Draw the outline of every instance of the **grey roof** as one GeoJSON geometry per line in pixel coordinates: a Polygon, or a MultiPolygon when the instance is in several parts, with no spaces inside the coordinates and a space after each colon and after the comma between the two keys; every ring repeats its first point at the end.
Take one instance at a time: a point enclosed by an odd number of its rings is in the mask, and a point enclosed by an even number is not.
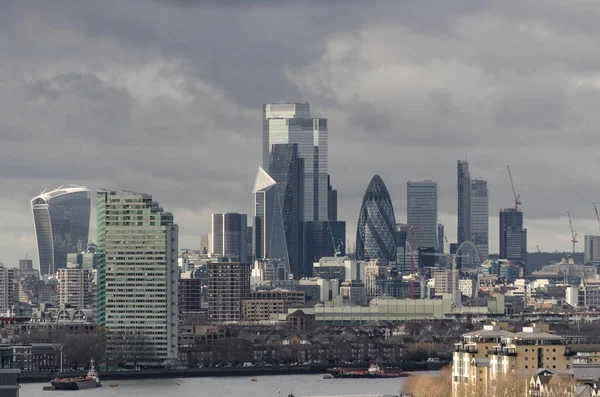
{"type": "Polygon", "coordinates": [[[562,340],[562,337],[560,336],[544,332],[520,332],[514,334],[513,333],[514,337],[524,340],[541,340],[539,339],[548,340],[562,340]]]}
{"type": "Polygon", "coordinates": [[[490,338],[494,338],[511,337],[515,335],[511,332],[500,330],[476,330],[478,331],[474,331],[463,334],[463,337],[469,337],[467,336],[475,337],[490,338]]]}

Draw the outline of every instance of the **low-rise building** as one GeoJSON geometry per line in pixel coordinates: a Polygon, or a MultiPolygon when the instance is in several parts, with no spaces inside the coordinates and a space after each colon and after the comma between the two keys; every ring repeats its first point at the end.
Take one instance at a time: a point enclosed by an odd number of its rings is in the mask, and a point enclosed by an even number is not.
{"type": "Polygon", "coordinates": [[[243,321],[259,322],[260,321],[270,321],[272,315],[285,313],[285,304],[283,300],[244,300],[241,302],[242,306],[242,317],[243,321]]]}
{"type": "Polygon", "coordinates": [[[278,288],[272,289],[258,289],[251,292],[251,300],[270,300],[283,301],[286,311],[291,308],[300,308],[304,307],[305,303],[305,291],[294,291],[286,289],[278,288]]]}

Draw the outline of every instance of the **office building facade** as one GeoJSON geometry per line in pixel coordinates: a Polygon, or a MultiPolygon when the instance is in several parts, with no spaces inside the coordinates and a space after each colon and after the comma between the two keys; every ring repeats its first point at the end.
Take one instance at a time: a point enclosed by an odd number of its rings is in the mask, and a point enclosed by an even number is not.
{"type": "Polygon", "coordinates": [[[260,166],[255,181],[253,192],[254,214],[253,239],[253,260],[269,259],[283,262],[289,271],[289,257],[286,240],[282,209],[281,196],[278,191],[277,182],[260,166]]]}
{"type": "Polygon", "coordinates": [[[57,269],[66,267],[66,253],[85,251],[88,242],[91,205],[91,192],[87,188],[78,186],[62,187],[49,192],[44,192],[31,200],[31,205],[38,248],[38,256],[41,275],[53,274],[57,269]]]}
{"type": "Polygon", "coordinates": [[[386,186],[382,179],[379,175],[375,175],[369,183],[365,191],[359,213],[357,225],[356,242],[356,260],[376,260],[389,263],[396,261],[396,226],[394,210],[390,196],[386,186]]]}
{"type": "Polygon", "coordinates": [[[247,262],[250,260],[247,250],[247,215],[236,213],[221,213],[217,214],[212,214],[212,240],[211,255],[224,258],[230,258],[230,260],[247,262]]]}
{"type": "Polygon", "coordinates": [[[437,183],[432,181],[409,181],[407,184],[407,222],[409,229],[413,227],[414,235],[409,230],[409,240],[414,249],[427,248],[433,248],[436,252],[439,248],[437,232],[438,218],[437,183]]]}
{"type": "Polygon", "coordinates": [[[584,263],[595,262],[600,262],[600,236],[586,235],[584,237],[584,263]]]}
{"type": "Polygon", "coordinates": [[[303,265],[302,249],[304,245],[302,241],[303,235],[303,207],[302,202],[304,187],[304,160],[298,157],[298,144],[294,143],[290,144],[274,144],[270,153],[269,174],[276,182],[275,189],[279,197],[278,200],[281,205],[281,216],[283,224],[287,254],[289,259],[290,271],[295,275],[302,274],[301,269],[303,265]]]}
{"type": "Polygon", "coordinates": [[[458,208],[457,215],[458,213],[457,226],[457,244],[460,245],[465,241],[469,241],[471,236],[470,227],[471,224],[470,219],[471,213],[470,208],[471,188],[470,181],[469,164],[465,161],[459,161],[457,163],[457,173],[458,179],[457,183],[458,201],[458,208]]]}
{"type": "Polygon", "coordinates": [[[298,147],[298,155],[304,162],[303,221],[328,220],[328,138],[327,119],[310,117],[310,108],[308,103],[275,103],[263,105],[263,169],[268,170],[271,150],[274,144],[291,144],[296,143],[298,147]]]}
{"type": "Polygon", "coordinates": [[[208,277],[208,288],[207,295],[209,320],[217,322],[230,322],[241,321],[243,316],[242,307],[242,301],[250,298],[251,294],[250,280],[251,274],[251,267],[249,263],[231,262],[209,262],[207,265],[208,277]]]}
{"type": "Polygon", "coordinates": [[[322,257],[331,257],[335,256],[342,257],[346,255],[346,223],[343,221],[312,221],[304,223],[304,267],[301,272],[296,278],[311,277],[314,262],[318,262],[322,257]]]}
{"type": "Polygon", "coordinates": [[[514,208],[500,210],[499,217],[499,259],[506,259],[525,267],[527,260],[527,229],[524,228],[523,217],[523,212],[514,208]]]}
{"type": "Polygon", "coordinates": [[[480,261],[487,260],[489,253],[489,239],[488,235],[489,231],[489,197],[487,185],[487,181],[478,179],[474,179],[469,182],[471,187],[470,194],[470,240],[475,246],[479,255],[480,261]]]}
{"type": "Polygon", "coordinates": [[[118,356],[125,342],[137,352],[136,357],[128,357],[125,361],[136,361],[136,365],[161,365],[177,358],[178,316],[178,227],[174,223],[172,214],[164,211],[150,195],[126,191],[119,192],[101,189],[97,194],[98,272],[97,303],[97,314],[98,324],[107,328],[107,355],[118,356]]]}

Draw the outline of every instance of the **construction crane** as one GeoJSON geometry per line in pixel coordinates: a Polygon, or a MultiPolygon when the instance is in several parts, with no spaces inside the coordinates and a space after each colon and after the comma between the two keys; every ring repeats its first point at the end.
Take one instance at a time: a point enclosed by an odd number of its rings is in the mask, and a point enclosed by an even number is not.
{"type": "Polygon", "coordinates": [[[513,180],[511,170],[509,165],[507,165],[507,168],[511,185],[512,190],[515,203],[515,208],[516,212],[518,210],[520,205],[521,205],[520,196],[520,194],[517,194],[516,190],[515,189],[513,180]]]}
{"type": "Polygon", "coordinates": [[[333,234],[330,222],[331,221],[327,220],[327,225],[328,227],[331,240],[334,257],[338,257],[338,255],[341,255],[341,251],[342,243],[336,244],[333,234]]]}
{"type": "Polygon", "coordinates": [[[571,241],[573,245],[573,255],[575,255],[576,249],[576,243],[578,243],[577,237],[577,233],[575,232],[574,231],[572,223],[571,215],[569,210],[566,211],[568,216],[570,227],[572,237],[571,241]]]}
{"type": "Polygon", "coordinates": [[[600,228],[600,217],[595,201],[592,201],[594,208],[596,216],[598,221],[599,226],[600,228]]]}

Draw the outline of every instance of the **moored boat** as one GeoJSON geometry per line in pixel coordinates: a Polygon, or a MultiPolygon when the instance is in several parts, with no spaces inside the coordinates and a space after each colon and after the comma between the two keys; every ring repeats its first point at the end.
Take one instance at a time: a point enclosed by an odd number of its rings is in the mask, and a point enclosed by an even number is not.
{"type": "Polygon", "coordinates": [[[351,368],[336,368],[328,370],[333,378],[371,378],[375,379],[382,378],[393,378],[406,377],[410,376],[410,373],[404,372],[397,370],[383,369],[374,363],[371,363],[371,365],[367,370],[363,369],[351,368]]]}
{"type": "Polygon", "coordinates": [[[91,367],[86,376],[72,377],[58,377],[52,380],[51,384],[54,390],[82,390],[100,387],[101,385],[97,372],[94,366],[93,359],[92,361],[91,367]]]}

